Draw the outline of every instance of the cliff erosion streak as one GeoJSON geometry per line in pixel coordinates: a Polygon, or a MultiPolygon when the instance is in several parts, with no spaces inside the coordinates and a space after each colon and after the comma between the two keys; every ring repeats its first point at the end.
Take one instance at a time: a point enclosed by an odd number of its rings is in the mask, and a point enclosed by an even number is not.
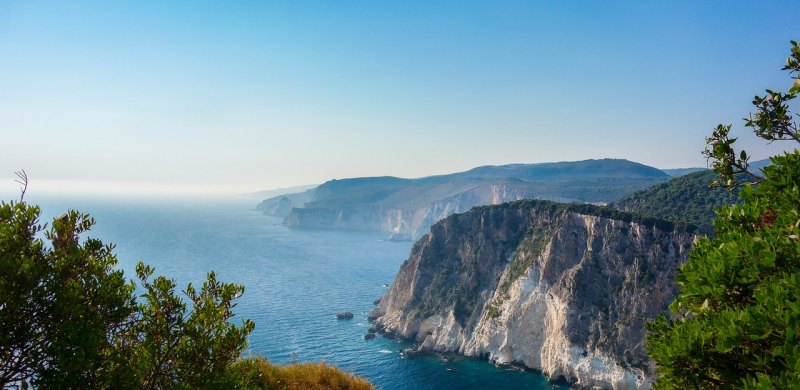
{"type": "Polygon", "coordinates": [[[370,315],[382,331],[415,341],[417,350],[458,353],[476,357],[487,357],[495,363],[517,363],[541,371],[552,380],[564,379],[581,387],[597,387],[611,389],[646,389],[652,387],[653,363],[645,353],[645,322],[666,310],[677,292],[674,280],[676,270],[685,261],[696,236],[667,222],[644,219],[598,207],[528,200],[495,206],[478,207],[466,213],[453,215],[432,226],[429,233],[417,241],[387,293],[370,315]]]}

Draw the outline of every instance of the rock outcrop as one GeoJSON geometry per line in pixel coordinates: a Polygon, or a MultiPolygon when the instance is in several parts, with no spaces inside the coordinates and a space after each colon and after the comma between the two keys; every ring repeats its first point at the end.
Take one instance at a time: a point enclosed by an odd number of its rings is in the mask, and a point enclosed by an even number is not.
{"type": "Polygon", "coordinates": [[[468,356],[485,357],[496,363],[521,364],[541,371],[551,379],[564,379],[579,386],[613,389],[645,389],[651,387],[653,365],[644,347],[646,321],[665,311],[677,292],[674,280],[676,269],[687,259],[689,250],[696,238],[689,228],[600,207],[527,200],[496,206],[478,207],[468,212],[451,216],[432,226],[429,233],[417,241],[387,293],[370,315],[377,330],[416,341],[416,350],[460,353],[468,356]]]}
{"type": "Polygon", "coordinates": [[[340,320],[351,319],[354,317],[353,313],[349,311],[343,311],[345,312],[340,312],[336,314],[336,318],[340,320]]]}

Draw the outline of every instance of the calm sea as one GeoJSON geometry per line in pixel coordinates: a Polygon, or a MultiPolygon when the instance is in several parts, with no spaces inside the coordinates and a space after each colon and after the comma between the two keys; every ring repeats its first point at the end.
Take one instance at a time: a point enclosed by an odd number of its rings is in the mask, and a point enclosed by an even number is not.
{"type": "Polygon", "coordinates": [[[43,206],[43,223],[71,208],[90,213],[98,222],[90,235],[115,244],[121,267],[131,279],[136,262],[142,260],[156,268],[156,274],[164,274],[176,279],[181,287],[189,282],[201,284],[207,271],[214,270],[223,281],[245,284],[246,290],[236,309],[240,316],[255,320],[256,327],[250,338],[250,346],[245,354],[264,356],[276,363],[324,361],[366,378],[381,389],[541,389],[562,388],[549,383],[539,374],[500,369],[484,361],[460,358],[448,361],[435,357],[405,359],[397,352],[406,344],[381,337],[368,341],[362,339],[368,327],[367,315],[376,299],[382,295],[410,251],[411,243],[384,241],[385,234],[345,231],[293,229],[282,226],[279,218],[267,217],[252,209],[258,201],[237,199],[229,202],[215,201],[157,201],[29,197],[28,201],[43,206]],[[338,321],[335,312],[350,310],[356,315],[352,320],[338,321]]]}

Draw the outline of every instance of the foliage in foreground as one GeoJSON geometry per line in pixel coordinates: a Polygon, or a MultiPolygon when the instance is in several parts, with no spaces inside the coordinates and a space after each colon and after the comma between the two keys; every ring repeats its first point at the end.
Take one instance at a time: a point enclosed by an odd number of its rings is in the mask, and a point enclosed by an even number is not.
{"type": "Polygon", "coordinates": [[[212,271],[199,289],[189,284],[183,292],[188,299],[188,304],[177,294],[175,281],[163,276],[153,277],[153,269],[141,263],[137,264],[136,271],[140,284],[138,297],[134,281],[126,281],[123,272],[115,268],[117,262],[112,246],[93,238],[79,238],[95,224],[89,216],[72,211],[54,220],[49,228],[39,223],[40,208],[21,202],[0,203],[0,388],[21,388],[206,389],[318,388],[371,388],[367,382],[323,365],[296,366],[277,368],[260,359],[238,360],[255,325],[250,320],[242,320],[240,327],[231,323],[235,301],[244,291],[244,286],[220,282],[212,271]]]}
{"type": "Polygon", "coordinates": [[[212,271],[199,291],[190,284],[185,291],[191,302],[191,311],[175,291],[175,281],[162,276],[152,279],[153,269],[140,263],[136,269],[144,293],[137,299],[133,281],[126,281],[122,271],[115,268],[117,262],[112,246],[93,238],[81,240],[80,235],[92,227],[94,220],[73,210],[54,220],[49,228],[38,223],[40,208],[21,202],[2,203],[0,207],[0,355],[0,386],[32,386],[38,388],[207,388],[233,385],[236,379],[228,374],[228,368],[246,346],[247,336],[255,325],[247,319],[238,327],[229,322],[233,315],[233,302],[245,289],[239,285],[219,282],[212,271]]]}
{"type": "MultiPolygon", "coordinates": [[[[721,177],[719,184],[731,188],[739,186],[737,175],[749,175],[758,185],[744,185],[741,195],[742,204],[721,208],[715,221],[716,231],[713,239],[700,239],[677,278],[681,291],[671,307],[673,318],[661,317],[648,326],[648,351],[657,364],[658,375],[656,388],[667,389],[701,388],[706,389],[744,388],[749,389],[800,389],[800,153],[797,149],[771,158],[772,166],[765,167],[763,177],[749,171],[747,153],[735,154],[732,145],[736,139],[727,137],[731,126],[719,126],[708,142],[707,154],[721,177]]],[[[767,96],[753,99],[758,112],[745,121],[758,136],[768,141],[782,140],[800,142],[800,134],[788,111],[787,101],[793,99],[800,90],[800,76],[788,94],[769,91],[767,96]]],[[[792,54],[785,68],[793,73],[800,72],[800,46],[793,41],[792,54]]]]}

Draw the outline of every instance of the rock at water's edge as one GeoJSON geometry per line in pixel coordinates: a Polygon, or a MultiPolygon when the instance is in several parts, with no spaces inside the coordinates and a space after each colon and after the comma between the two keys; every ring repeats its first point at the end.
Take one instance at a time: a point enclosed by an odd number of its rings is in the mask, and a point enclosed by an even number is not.
{"type": "Polygon", "coordinates": [[[348,311],[343,311],[345,312],[340,312],[336,314],[337,319],[341,320],[348,319],[352,319],[354,316],[352,312],[348,311]]]}

